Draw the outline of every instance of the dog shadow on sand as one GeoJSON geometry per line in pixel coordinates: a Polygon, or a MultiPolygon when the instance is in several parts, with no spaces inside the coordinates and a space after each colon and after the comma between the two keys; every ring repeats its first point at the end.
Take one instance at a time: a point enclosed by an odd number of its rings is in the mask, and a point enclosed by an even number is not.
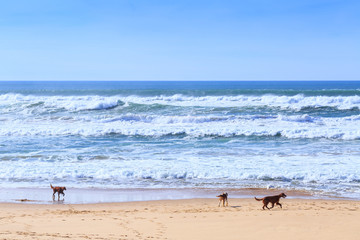
{"type": "Polygon", "coordinates": [[[231,208],[241,208],[241,206],[239,205],[235,206],[228,206],[231,208]]]}

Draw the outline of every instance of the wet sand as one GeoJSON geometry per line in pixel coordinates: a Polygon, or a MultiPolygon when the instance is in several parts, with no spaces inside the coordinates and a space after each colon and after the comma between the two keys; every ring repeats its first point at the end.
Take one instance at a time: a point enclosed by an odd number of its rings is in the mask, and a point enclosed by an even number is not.
{"type": "MultiPolygon", "coordinates": [[[[161,189],[97,189],[99,188],[89,189],[75,188],[67,187],[65,194],[65,201],[57,202],[57,194],[54,202],[52,199],[52,191],[49,187],[45,188],[0,188],[0,202],[8,202],[12,203],[21,202],[26,203],[28,202],[42,204],[56,204],[60,203],[71,204],[84,204],[103,203],[124,202],[141,201],[164,200],[174,200],[200,198],[213,198],[224,191],[228,192],[231,198],[251,198],[255,196],[260,196],[270,194],[277,194],[286,190],[276,189],[272,189],[270,190],[258,188],[228,189],[221,190],[215,189],[161,189]]],[[[289,198],[317,198],[311,192],[297,191],[286,191],[289,198]]],[[[61,201],[63,198],[61,195],[61,201]]]]}

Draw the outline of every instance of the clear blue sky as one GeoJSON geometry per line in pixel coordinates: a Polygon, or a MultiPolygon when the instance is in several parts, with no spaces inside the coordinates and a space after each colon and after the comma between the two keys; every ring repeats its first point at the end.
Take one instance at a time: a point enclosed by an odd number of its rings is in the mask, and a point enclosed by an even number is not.
{"type": "Polygon", "coordinates": [[[360,0],[246,0],[240,1],[150,0],[0,0],[0,80],[344,80],[360,80],[360,0]]]}

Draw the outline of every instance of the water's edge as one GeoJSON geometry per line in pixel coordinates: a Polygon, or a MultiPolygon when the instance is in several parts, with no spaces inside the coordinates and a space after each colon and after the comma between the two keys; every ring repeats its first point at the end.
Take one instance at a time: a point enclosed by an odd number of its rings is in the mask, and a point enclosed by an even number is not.
{"type": "Polygon", "coordinates": [[[20,203],[43,204],[84,204],[107,203],[143,201],[162,200],[177,200],[184,199],[207,198],[212,198],[216,199],[216,195],[226,192],[229,194],[229,199],[234,198],[253,198],[254,196],[261,197],[269,195],[276,195],[282,192],[286,192],[288,198],[315,199],[352,200],[360,200],[358,199],[344,198],[342,197],[336,198],[324,195],[317,195],[311,192],[291,190],[287,191],[280,189],[247,188],[241,189],[121,189],[79,188],[72,188],[65,190],[65,198],[61,195],[59,201],[56,193],[54,201],[52,198],[52,190],[49,188],[0,188],[0,203],[20,203]]]}

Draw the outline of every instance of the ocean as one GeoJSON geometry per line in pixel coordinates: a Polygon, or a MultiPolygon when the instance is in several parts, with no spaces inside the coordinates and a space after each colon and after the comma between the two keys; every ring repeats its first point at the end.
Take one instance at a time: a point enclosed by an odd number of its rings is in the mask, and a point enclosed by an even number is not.
{"type": "Polygon", "coordinates": [[[120,81],[116,82],[96,81],[60,82],[28,81],[20,82],[2,81],[0,85],[0,188],[48,188],[49,184],[88,189],[226,189],[271,188],[283,191],[292,190],[306,191],[316,196],[340,197],[360,199],[360,82],[356,81],[154,81],[120,81]]]}

